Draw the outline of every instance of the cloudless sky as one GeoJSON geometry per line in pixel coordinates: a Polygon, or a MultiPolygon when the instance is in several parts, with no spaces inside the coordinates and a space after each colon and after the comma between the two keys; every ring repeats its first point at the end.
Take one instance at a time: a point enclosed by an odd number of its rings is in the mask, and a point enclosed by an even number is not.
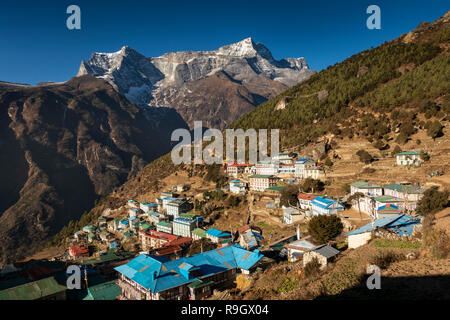
{"type": "Polygon", "coordinates": [[[55,0],[27,1],[1,0],[0,5],[0,80],[14,82],[35,84],[42,81],[65,81],[75,75],[82,59],[87,60],[93,52],[115,52],[126,44],[146,56],[158,56],[170,51],[193,50],[214,50],[224,45],[236,42],[248,37],[267,46],[276,59],[291,57],[305,57],[311,69],[321,70],[358,52],[379,45],[413,29],[422,21],[432,22],[450,10],[449,0],[437,0],[422,1],[414,0],[329,0],[244,0],[210,1],[132,0],[87,1],[81,0],[55,0]],[[370,30],[365,26],[368,15],[365,8],[376,3],[381,9],[381,30],[370,30]],[[66,10],[71,3],[81,7],[81,30],[67,30],[66,23],[68,16],[66,10]]]}

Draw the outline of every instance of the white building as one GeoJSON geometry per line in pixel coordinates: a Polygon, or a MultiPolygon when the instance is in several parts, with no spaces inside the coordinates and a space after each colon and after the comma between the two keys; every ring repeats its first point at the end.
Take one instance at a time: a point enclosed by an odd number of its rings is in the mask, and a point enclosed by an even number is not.
{"type": "Polygon", "coordinates": [[[190,206],[188,202],[184,199],[174,199],[166,204],[165,206],[167,214],[167,215],[172,216],[175,218],[179,217],[182,213],[186,213],[190,210],[190,206]]]}
{"type": "Polygon", "coordinates": [[[421,151],[405,151],[407,152],[402,152],[397,154],[396,157],[396,161],[397,165],[401,165],[410,166],[408,165],[420,166],[423,161],[420,157],[420,155],[421,151]]]}
{"type": "Polygon", "coordinates": [[[300,211],[296,208],[292,207],[286,207],[284,206],[282,207],[283,211],[283,223],[289,224],[293,224],[301,221],[303,217],[303,216],[300,211]]]}
{"type": "Polygon", "coordinates": [[[244,173],[246,168],[250,165],[247,164],[231,164],[227,165],[227,172],[228,176],[233,176],[231,177],[237,178],[239,175],[244,173]]]}
{"type": "Polygon", "coordinates": [[[294,262],[298,261],[302,259],[304,254],[309,251],[315,248],[317,246],[305,239],[300,239],[285,245],[284,247],[287,249],[287,253],[288,261],[293,262],[294,262]]]}
{"type": "Polygon", "coordinates": [[[278,170],[279,164],[274,163],[273,164],[271,160],[266,160],[268,161],[258,161],[255,165],[255,169],[256,175],[274,175],[278,174],[278,170]]]}
{"type": "Polygon", "coordinates": [[[296,169],[294,165],[295,164],[280,164],[278,168],[278,175],[287,175],[291,176],[295,175],[296,169]]]}
{"type": "Polygon", "coordinates": [[[406,201],[412,201],[416,202],[423,198],[425,189],[421,187],[408,184],[391,184],[383,186],[384,194],[399,198],[406,201]]]}
{"type": "Polygon", "coordinates": [[[312,159],[302,158],[304,159],[299,159],[295,161],[295,176],[301,179],[305,179],[309,177],[313,178],[314,179],[318,179],[321,175],[321,171],[316,165],[315,161],[311,160],[312,159]]]}
{"type": "Polygon", "coordinates": [[[332,215],[336,214],[344,209],[342,205],[335,200],[334,199],[321,197],[319,196],[320,197],[315,197],[312,201],[312,208],[311,210],[313,215],[332,215]]]}
{"type": "Polygon", "coordinates": [[[293,152],[291,157],[290,153],[281,153],[272,157],[273,162],[275,163],[277,162],[281,164],[293,165],[294,164],[294,160],[297,155],[297,153],[293,152]]]}
{"type": "Polygon", "coordinates": [[[246,190],[246,186],[245,182],[242,181],[237,179],[233,179],[235,180],[231,180],[229,184],[230,188],[230,192],[237,194],[245,194],[246,190]]]}
{"type": "Polygon", "coordinates": [[[375,196],[379,196],[383,195],[383,188],[380,186],[364,181],[358,181],[351,184],[350,185],[350,191],[351,195],[355,194],[356,193],[361,193],[367,195],[375,196]]]}
{"type": "Polygon", "coordinates": [[[312,209],[312,202],[318,195],[302,193],[299,193],[297,197],[298,201],[299,208],[305,211],[311,211],[312,209]]]}
{"type": "Polygon", "coordinates": [[[194,219],[191,219],[179,217],[173,220],[173,225],[172,223],[173,229],[173,233],[174,235],[178,235],[184,237],[191,237],[192,230],[194,230],[196,224],[194,219]]]}
{"type": "Polygon", "coordinates": [[[140,203],[140,208],[143,212],[148,213],[155,212],[157,209],[158,205],[156,203],[146,202],[145,201],[140,203]]]}
{"type": "Polygon", "coordinates": [[[172,223],[167,222],[163,221],[161,221],[157,223],[156,227],[157,231],[166,233],[171,234],[173,229],[172,223]]]}
{"type": "Polygon", "coordinates": [[[139,214],[139,209],[135,208],[131,208],[133,209],[129,209],[129,216],[130,218],[135,217],[139,214]]]}
{"type": "Polygon", "coordinates": [[[276,185],[278,181],[278,178],[273,176],[274,175],[253,175],[249,177],[250,183],[250,190],[263,192],[264,191],[268,188],[276,185]]]}

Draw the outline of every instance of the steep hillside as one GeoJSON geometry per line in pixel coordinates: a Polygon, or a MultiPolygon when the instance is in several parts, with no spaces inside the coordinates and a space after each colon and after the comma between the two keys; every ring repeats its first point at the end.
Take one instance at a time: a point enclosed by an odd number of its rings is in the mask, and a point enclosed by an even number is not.
{"type": "Polygon", "coordinates": [[[34,250],[70,220],[78,219],[84,211],[92,208],[95,199],[107,194],[139,172],[147,163],[170,150],[170,134],[174,128],[186,127],[185,123],[173,109],[159,109],[152,115],[141,110],[129,102],[104,81],[87,75],[59,84],[42,87],[28,87],[8,85],[0,87],[0,260],[19,258],[34,250]]]}
{"type": "Polygon", "coordinates": [[[420,124],[414,115],[428,112],[427,119],[434,116],[440,120],[448,116],[450,109],[450,67],[449,47],[450,43],[450,12],[432,23],[423,23],[415,30],[394,40],[387,42],[376,48],[359,53],[314,75],[310,79],[287,90],[278,96],[264,103],[242,117],[231,126],[235,128],[282,128],[282,144],[286,147],[299,147],[315,140],[320,136],[329,132],[349,137],[358,136],[381,140],[385,134],[400,130],[403,142],[420,124]]]}

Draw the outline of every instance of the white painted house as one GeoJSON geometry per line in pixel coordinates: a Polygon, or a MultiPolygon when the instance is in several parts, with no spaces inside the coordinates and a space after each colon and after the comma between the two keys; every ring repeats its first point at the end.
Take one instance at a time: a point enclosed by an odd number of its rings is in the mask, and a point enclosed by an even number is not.
{"type": "Polygon", "coordinates": [[[415,166],[420,166],[423,161],[420,157],[420,155],[421,151],[407,151],[399,153],[396,156],[396,161],[397,165],[401,165],[408,166],[412,165],[415,166]]]}
{"type": "Polygon", "coordinates": [[[337,201],[333,199],[319,196],[320,197],[315,197],[312,202],[312,207],[311,211],[313,215],[332,215],[336,214],[344,209],[342,205],[337,201]]]}
{"type": "Polygon", "coordinates": [[[351,184],[350,185],[350,194],[352,195],[356,193],[361,193],[366,195],[379,196],[383,195],[383,189],[381,186],[364,181],[358,181],[351,184]]]}
{"type": "Polygon", "coordinates": [[[250,183],[250,190],[253,191],[258,191],[262,192],[266,190],[268,188],[276,185],[278,181],[278,178],[272,175],[260,175],[256,174],[258,175],[253,175],[249,177],[250,183]]]}
{"type": "Polygon", "coordinates": [[[192,233],[192,230],[194,230],[196,225],[195,220],[186,218],[179,217],[174,219],[172,224],[173,228],[173,233],[174,235],[178,235],[184,237],[191,237],[192,233]]]}
{"type": "Polygon", "coordinates": [[[319,179],[317,178],[321,177],[323,172],[317,167],[315,162],[311,159],[305,158],[301,159],[299,159],[295,161],[295,176],[299,178],[300,179],[305,179],[309,177],[315,179],[319,179]]]}
{"type": "Polygon", "coordinates": [[[237,194],[245,194],[246,190],[246,186],[245,182],[242,181],[237,179],[233,179],[235,180],[231,180],[229,184],[230,192],[237,194]]]}
{"type": "Polygon", "coordinates": [[[284,206],[282,207],[283,211],[283,223],[289,224],[293,224],[301,221],[303,217],[303,216],[300,211],[296,208],[292,207],[286,207],[284,206]]]}

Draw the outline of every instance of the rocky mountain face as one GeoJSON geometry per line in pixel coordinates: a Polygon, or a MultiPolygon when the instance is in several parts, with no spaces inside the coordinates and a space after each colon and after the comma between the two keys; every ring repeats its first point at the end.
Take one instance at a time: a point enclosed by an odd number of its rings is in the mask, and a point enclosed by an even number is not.
{"type": "Polygon", "coordinates": [[[129,47],[123,47],[120,51],[113,53],[93,53],[90,59],[82,62],[77,76],[89,74],[106,80],[119,92],[125,95],[127,99],[139,106],[167,107],[176,109],[192,129],[194,120],[202,120],[205,126],[223,129],[252,108],[290,87],[308,78],[315,72],[309,69],[304,58],[289,58],[275,61],[270,51],[262,44],[254,42],[250,37],[237,43],[221,47],[217,50],[195,52],[191,51],[167,53],[159,57],[147,58],[129,47]]]}
{"type": "Polygon", "coordinates": [[[83,212],[93,207],[94,200],[109,193],[117,186],[131,178],[150,161],[170,151],[170,134],[176,128],[188,127],[174,109],[164,108],[147,108],[143,110],[132,104],[103,80],[87,75],[74,78],[63,84],[33,87],[3,83],[0,87],[0,262],[6,258],[14,260],[29,254],[71,220],[77,220],[83,212]]]}

